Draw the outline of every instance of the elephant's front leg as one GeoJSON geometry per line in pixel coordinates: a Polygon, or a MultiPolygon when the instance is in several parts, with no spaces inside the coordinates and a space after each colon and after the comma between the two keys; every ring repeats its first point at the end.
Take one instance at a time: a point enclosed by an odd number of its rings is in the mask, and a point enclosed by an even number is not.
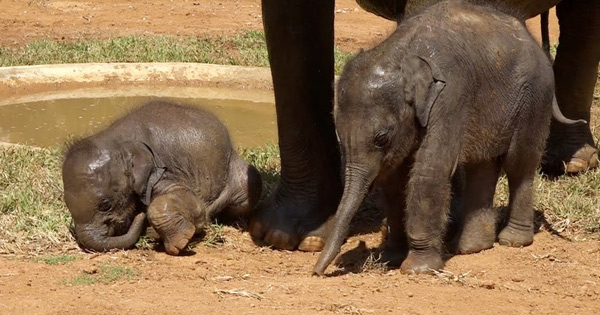
{"type": "Polygon", "coordinates": [[[401,166],[386,176],[384,180],[379,183],[382,188],[381,198],[381,202],[386,214],[386,227],[385,242],[383,248],[382,261],[387,262],[389,266],[399,266],[406,257],[408,249],[408,243],[405,226],[404,217],[406,201],[406,189],[408,178],[409,166],[413,162],[406,162],[401,166]]]}
{"type": "Polygon", "coordinates": [[[276,248],[292,250],[297,248],[309,251],[321,251],[324,237],[329,234],[325,222],[335,211],[342,193],[340,158],[340,153],[335,133],[332,111],[334,69],[333,48],[333,32],[334,0],[287,1],[275,0],[262,0],[262,7],[265,32],[274,87],[281,161],[281,178],[277,188],[265,204],[260,205],[250,223],[250,232],[254,239],[262,241],[276,248]]]}
{"type": "Polygon", "coordinates": [[[428,273],[442,268],[444,264],[442,255],[444,250],[443,241],[445,235],[451,196],[451,178],[456,159],[458,155],[458,146],[455,141],[444,141],[441,137],[435,141],[431,141],[427,144],[422,145],[416,155],[415,162],[410,173],[410,177],[407,187],[406,230],[409,243],[409,254],[400,267],[403,273],[428,273]]]}
{"type": "MultiPolygon", "coordinates": [[[[554,67],[556,87],[556,95],[558,103],[563,114],[572,119],[584,119],[590,122],[590,113],[600,58],[600,0],[579,0],[577,1],[562,1],[557,6],[557,13],[560,25],[560,35],[554,67]]],[[[563,172],[576,173],[598,166],[598,154],[589,125],[564,125],[553,121],[542,168],[544,172],[551,174],[559,174],[563,172]]]]}
{"type": "Polygon", "coordinates": [[[147,210],[148,220],[151,226],[160,237],[164,244],[166,252],[171,255],[178,255],[185,247],[196,232],[196,226],[192,223],[194,220],[193,213],[197,213],[198,204],[197,199],[190,191],[183,189],[179,189],[165,194],[160,195],[153,199],[147,210]]]}

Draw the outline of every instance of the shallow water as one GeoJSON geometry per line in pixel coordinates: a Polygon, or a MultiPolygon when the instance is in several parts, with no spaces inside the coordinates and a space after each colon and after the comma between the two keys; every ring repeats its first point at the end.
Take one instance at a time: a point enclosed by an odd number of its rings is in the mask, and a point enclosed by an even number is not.
{"type": "MultiPolygon", "coordinates": [[[[14,104],[0,106],[0,141],[46,147],[59,145],[70,139],[74,139],[93,134],[108,126],[113,121],[135,108],[156,97],[139,97],[92,98],[64,99],[14,104]]],[[[171,101],[198,106],[210,111],[217,115],[225,124],[229,130],[236,147],[255,147],[277,142],[276,118],[274,105],[270,103],[237,100],[211,99],[162,98],[171,101]]]]}

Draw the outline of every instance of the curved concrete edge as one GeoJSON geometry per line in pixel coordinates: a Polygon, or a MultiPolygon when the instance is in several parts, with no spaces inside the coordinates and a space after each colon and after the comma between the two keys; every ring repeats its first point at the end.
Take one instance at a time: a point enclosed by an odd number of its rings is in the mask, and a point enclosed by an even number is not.
{"type": "Polygon", "coordinates": [[[46,91],[23,94],[18,94],[7,97],[0,96],[0,106],[25,103],[43,102],[61,99],[82,99],[91,98],[138,97],[182,98],[191,98],[226,99],[268,103],[274,103],[274,96],[272,91],[252,90],[241,90],[226,88],[194,87],[172,86],[151,87],[145,86],[123,86],[118,88],[98,87],[46,91]]]}
{"type": "Polygon", "coordinates": [[[44,148],[36,146],[28,145],[13,143],[6,142],[0,141],[0,149],[3,148],[17,147],[17,148],[21,147],[22,148],[30,148],[36,150],[43,150],[44,148]]]}
{"type": "Polygon", "coordinates": [[[0,68],[0,106],[12,104],[70,98],[109,97],[150,96],[159,97],[196,98],[223,98],[244,100],[258,102],[274,102],[270,68],[192,63],[93,63],[91,64],[66,64],[8,67],[0,68]]]}
{"type": "Polygon", "coordinates": [[[102,82],[113,80],[131,82],[162,81],[198,81],[217,82],[228,86],[232,83],[238,88],[268,89],[272,88],[270,68],[206,64],[198,63],[90,63],[88,64],[65,64],[26,66],[6,67],[0,68],[0,85],[44,84],[49,83],[55,84],[79,82],[81,83],[102,82]]]}

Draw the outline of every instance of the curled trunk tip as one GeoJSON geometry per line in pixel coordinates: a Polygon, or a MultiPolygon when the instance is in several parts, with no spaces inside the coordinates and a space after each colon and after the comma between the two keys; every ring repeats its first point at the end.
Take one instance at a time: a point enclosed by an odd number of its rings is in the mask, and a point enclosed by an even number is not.
{"type": "Polygon", "coordinates": [[[139,213],[134,219],[127,233],[120,236],[116,236],[98,235],[97,227],[89,224],[75,224],[75,233],[79,242],[84,248],[96,251],[107,251],[113,249],[128,249],[133,247],[136,243],[145,227],[145,223],[146,215],[143,213],[139,213]]]}

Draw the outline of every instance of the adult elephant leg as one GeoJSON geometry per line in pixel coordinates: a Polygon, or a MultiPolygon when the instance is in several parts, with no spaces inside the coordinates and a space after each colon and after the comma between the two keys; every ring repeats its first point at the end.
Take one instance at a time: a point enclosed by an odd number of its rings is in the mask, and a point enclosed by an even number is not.
{"type": "Polygon", "coordinates": [[[321,250],[327,230],[324,224],[337,207],[342,191],[340,168],[340,153],[335,132],[332,113],[334,67],[333,46],[333,26],[334,0],[289,1],[275,0],[262,0],[264,26],[274,87],[281,159],[281,179],[275,191],[257,211],[250,224],[250,231],[255,240],[261,240],[277,248],[286,249],[321,250]]]}
{"type": "MultiPolygon", "coordinates": [[[[557,7],[557,13],[560,25],[560,37],[554,67],[556,83],[556,94],[559,106],[564,115],[572,119],[584,119],[589,122],[594,89],[598,73],[598,64],[600,60],[600,1],[594,0],[579,0],[575,1],[561,1],[557,7]]],[[[598,156],[589,125],[563,125],[553,120],[543,166],[544,172],[551,174],[559,174],[565,171],[569,173],[576,173],[598,166],[598,156]],[[562,167],[566,162],[566,170],[562,167]]]]}

